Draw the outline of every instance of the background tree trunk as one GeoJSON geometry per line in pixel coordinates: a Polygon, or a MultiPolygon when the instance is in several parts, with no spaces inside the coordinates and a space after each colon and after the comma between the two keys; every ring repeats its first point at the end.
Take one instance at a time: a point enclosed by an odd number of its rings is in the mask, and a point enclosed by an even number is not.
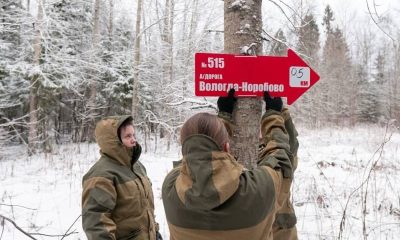
{"type": "Polygon", "coordinates": [[[96,70],[94,70],[96,63],[99,60],[98,55],[100,36],[100,10],[101,0],[95,0],[94,9],[92,37],[90,58],[89,61],[91,66],[89,70],[89,94],[87,102],[85,105],[86,107],[86,112],[83,117],[82,126],[80,132],[80,141],[94,141],[94,134],[96,113],[97,101],[96,103],[97,89],[97,75],[96,70]]]}
{"type": "Polygon", "coordinates": [[[37,72],[32,76],[29,97],[29,124],[28,147],[28,153],[31,154],[35,152],[37,148],[38,118],[38,98],[39,78],[40,60],[42,48],[41,47],[41,42],[42,40],[41,35],[43,19],[43,5],[42,0],[38,0],[38,7],[37,20],[35,24],[35,34],[33,47],[34,49],[34,57],[33,62],[37,69],[36,70],[37,72]]]}
{"type": "MultiPolygon", "coordinates": [[[[246,46],[252,46],[251,50],[248,54],[256,55],[261,53],[262,49],[262,42],[261,38],[262,22],[261,10],[262,0],[244,0],[240,1],[230,0],[224,1],[224,52],[238,54],[246,46]]],[[[261,102],[259,98],[239,98],[237,102],[237,106],[233,114],[233,118],[235,127],[231,144],[231,150],[234,155],[238,157],[238,161],[248,168],[255,166],[257,161],[257,153],[259,138],[261,111],[261,102]]]]}
{"type": "MultiPolygon", "coordinates": [[[[96,102],[97,92],[97,83],[96,78],[94,73],[91,77],[90,85],[89,104],[89,118],[88,139],[93,140],[94,140],[94,131],[96,112],[97,100],[96,102]]],[[[97,62],[100,37],[100,8],[101,0],[95,0],[94,19],[93,28],[92,43],[93,63],[97,62]]]]}
{"type": "Polygon", "coordinates": [[[111,50],[112,48],[113,37],[114,23],[114,0],[109,0],[109,22],[108,27],[109,39],[111,46],[111,50]]]}
{"type": "MultiPolygon", "coordinates": [[[[164,19],[163,24],[163,28],[161,33],[162,49],[162,68],[163,66],[162,75],[162,86],[166,86],[162,88],[162,96],[164,96],[163,102],[168,103],[173,102],[173,97],[171,93],[173,90],[173,25],[174,0],[165,0],[164,19]]],[[[174,119],[178,114],[176,110],[172,107],[166,104],[160,109],[160,114],[162,119],[166,119],[170,125],[176,119],[174,119]]],[[[167,141],[167,149],[171,148],[170,147],[171,136],[172,134],[170,129],[165,128],[165,126],[160,126],[160,138],[166,137],[167,141]]]]}
{"type": "Polygon", "coordinates": [[[140,34],[141,28],[142,3],[142,0],[138,0],[137,10],[136,21],[136,28],[134,51],[134,64],[133,83],[132,104],[132,115],[134,119],[138,117],[140,114],[138,113],[139,109],[139,76],[140,54],[140,44],[141,38],[140,34]]]}

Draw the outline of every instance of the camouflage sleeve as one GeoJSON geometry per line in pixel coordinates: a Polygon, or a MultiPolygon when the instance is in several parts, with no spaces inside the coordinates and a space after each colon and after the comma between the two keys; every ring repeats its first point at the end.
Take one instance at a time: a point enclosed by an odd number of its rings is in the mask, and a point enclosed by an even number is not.
{"type": "Polygon", "coordinates": [[[288,108],[284,108],[282,112],[282,115],[284,119],[285,123],[285,127],[288,133],[289,137],[290,150],[293,156],[292,166],[294,172],[297,167],[298,161],[297,154],[299,146],[299,143],[297,137],[298,137],[298,133],[293,122],[288,108]]]}
{"type": "Polygon", "coordinates": [[[268,110],[262,118],[261,127],[261,131],[263,142],[264,147],[259,150],[259,160],[257,164],[260,166],[268,166],[276,170],[281,170],[283,177],[291,179],[293,176],[292,163],[293,157],[290,151],[289,138],[288,132],[286,131],[284,119],[279,112],[272,110],[268,110]]]}
{"type": "Polygon", "coordinates": [[[116,226],[111,217],[111,213],[115,206],[116,202],[116,193],[113,181],[104,177],[92,177],[83,180],[82,209],[82,226],[89,240],[95,240],[99,239],[110,240],[116,240],[115,236],[116,226]]]}

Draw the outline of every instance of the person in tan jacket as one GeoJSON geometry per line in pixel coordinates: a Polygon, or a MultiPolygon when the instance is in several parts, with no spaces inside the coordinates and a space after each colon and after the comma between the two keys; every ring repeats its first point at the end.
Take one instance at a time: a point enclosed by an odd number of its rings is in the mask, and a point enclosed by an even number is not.
{"type": "Polygon", "coordinates": [[[187,120],[182,127],[181,132],[182,153],[183,158],[179,166],[175,167],[165,178],[162,189],[162,196],[171,240],[240,240],[247,239],[252,240],[273,239],[273,225],[276,214],[288,196],[293,174],[292,166],[293,156],[290,150],[289,137],[281,111],[283,106],[281,98],[272,98],[265,92],[266,111],[261,120],[261,129],[264,145],[260,150],[257,167],[251,170],[246,170],[229,152],[229,138],[230,118],[236,101],[233,88],[227,96],[218,99],[219,116],[207,113],[198,113],[187,120]]]}
{"type": "Polygon", "coordinates": [[[82,210],[82,225],[86,235],[89,240],[134,240],[162,240],[161,236],[158,232],[158,225],[155,221],[154,212],[154,200],[150,181],[146,174],[146,169],[139,160],[141,152],[141,146],[137,143],[131,116],[117,116],[115,117],[108,117],[103,119],[97,123],[95,131],[96,140],[100,148],[101,157],[83,177],[82,210]]]}

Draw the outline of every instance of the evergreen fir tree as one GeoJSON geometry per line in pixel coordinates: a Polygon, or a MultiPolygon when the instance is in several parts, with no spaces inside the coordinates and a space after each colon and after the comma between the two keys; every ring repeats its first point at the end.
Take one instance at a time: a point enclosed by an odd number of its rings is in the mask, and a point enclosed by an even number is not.
{"type": "Polygon", "coordinates": [[[323,59],[321,69],[321,75],[323,96],[322,100],[325,105],[325,109],[322,109],[326,118],[325,121],[330,121],[336,124],[344,123],[348,121],[350,117],[356,114],[354,109],[350,108],[352,97],[357,90],[355,86],[356,84],[351,75],[351,70],[352,66],[349,55],[349,49],[342,31],[339,27],[332,28],[333,13],[328,4],[325,10],[324,22],[323,23],[326,29],[326,39],[323,51],[323,59]]]}
{"type": "Polygon", "coordinates": [[[358,93],[356,97],[358,101],[357,106],[357,121],[365,123],[376,123],[378,120],[378,98],[376,88],[377,84],[369,80],[365,65],[359,64],[357,67],[357,77],[358,81],[357,85],[359,89],[358,93]]]}
{"type": "Polygon", "coordinates": [[[320,42],[319,40],[320,36],[319,29],[313,14],[309,13],[302,20],[302,27],[299,29],[298,38],[297,50],[306,56],[305,60],[310,64],[311,64],[315,67],[318,62],[318,53],[320,49],[320,42]]]}
{"type": "MultiPolygon", "coordinates": [[[[29,89],[29,81],[28,79],[30,68],[29,60],[33,52],[29,46],[32,35],[32,27],[26,11],[19,1],[11,0],[3,0],[0,6],[0,122],[5,123],[9,119],[14,119],[22,117],[26,114],[27,100],[29,89]]],[[[22,138],[15,138],[20,141],[22,138]]],[[[11,132],[15,133],[15,129],[11,132]]],[[[26,135],[22,134],[23,138],[26,135]]]]}
{"type": "Polygon", "coordinates": [[[373,83],[375,87],[374,90],[376,93],[376,101],[377,109],[378,113],[377,114],[379,119],[387,119],[388,117],[387,101],[388,97],[387,78],[385,71],[385,58],[381,51],[379,51],[374,63],[374,67],[376,72],[372,75],[374,81],[373,83]]]}
{"type": "MultiPolygon", "coordinates": [[[[320,37],[319,29],[317,24],[312,13],[308,13],[302,20],[302,25],[297,34],[298,34],[297,51],[303,55],[303,59],[315,70],[319,73],[319,63],[320,37]]],[[[321,98],[320,90],[319,86],[318,88],[313,87],[304,94],[294,105],[294,107],[299,114],[298,114],[303,122],[308,123],[314,126],[317,124],[319,109],[323,109],[325,107],[321,98]]],[[[321,82],[317,84],[320,86],[321,82]]]]}

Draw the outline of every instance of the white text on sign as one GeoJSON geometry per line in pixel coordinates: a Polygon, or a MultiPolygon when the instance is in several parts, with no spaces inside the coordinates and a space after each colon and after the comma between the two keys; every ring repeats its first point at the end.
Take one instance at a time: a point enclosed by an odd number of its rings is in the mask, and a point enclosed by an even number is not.
{"type": "Polygon", "coordinates": [[[199,79],[206,80],[219,80],[223,79],[223,75],[221,74],[200,74],[199,79]]]}
{"type": "Polygon", "coordinates": [[[260,84],[254,83],[242,82],[241,84],[233,83],[208,83],[200,80],[199,85],[199,90],[202,91],[227,91],[233,88],[237,91],[240,90],[244,92],[250,92],[252,93],[268,91],[269,92],[284,92],[284,85],[282,84],[272,84],[266,83],[260,84]]]}
{"type": "Polygon", "coordinates": [[[203,67],[201,68],[208,68],[212,69],[214,68],[223,69],[225,67],[224,58],[215,58],[209,57],[207,63],[202,62],[201,66],[203,67]]]}

